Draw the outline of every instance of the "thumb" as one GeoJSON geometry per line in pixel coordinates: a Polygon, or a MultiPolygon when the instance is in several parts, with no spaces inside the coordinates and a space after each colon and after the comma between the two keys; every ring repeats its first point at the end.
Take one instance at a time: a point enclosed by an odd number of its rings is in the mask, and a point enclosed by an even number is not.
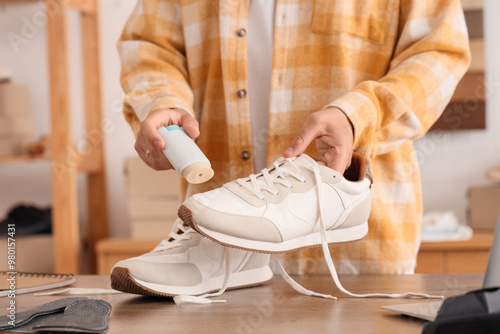
{"type": "Polygon", "coordinates": [[[292,142],[289,148],[283,152],[283,157],[292,157],[297,156],[303,153],[314,139],[317,137],[317,129],[315,123],[308,118],[297,135],[292,142]]]}
{"type": "Polygon", "coordinates": [[[182,127],[185,131],[192,139],[196,139],[200,134],[198,121],[192,116],[188,114],[184,114],[181,120],[181,125],[182,127]]]}

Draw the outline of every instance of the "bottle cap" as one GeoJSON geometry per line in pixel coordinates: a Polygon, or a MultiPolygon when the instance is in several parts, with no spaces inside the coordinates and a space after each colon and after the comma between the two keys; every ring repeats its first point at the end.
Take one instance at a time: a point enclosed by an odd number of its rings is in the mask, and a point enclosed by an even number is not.
{"type": "Polygon", "coordinates": [[[213,177],[214,173],[213,169],[208,164],[201,162],[197,162],[199,163],[194,163],[190,165],[183,170],[182,175],[189,183],[193,184],[197,184],[205,182],[209,180],[213,177]]]}

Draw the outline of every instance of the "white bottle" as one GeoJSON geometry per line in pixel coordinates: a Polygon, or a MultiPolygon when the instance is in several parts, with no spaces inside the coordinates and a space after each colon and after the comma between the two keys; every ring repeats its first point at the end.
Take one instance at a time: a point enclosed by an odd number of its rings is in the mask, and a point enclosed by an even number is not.
{"type": "Polygon", "coordinates": [[[196,184],[202,183],[208,181],[213,177],[214,173],[209,160],[207,158],[192,139],[188,136],[182,128],[176,125],[172,125],[165,127],[161,127],[158,131],[166,143],[163,151],[166,156],[178,173],[186,179],[189,183],[196,184]]]}

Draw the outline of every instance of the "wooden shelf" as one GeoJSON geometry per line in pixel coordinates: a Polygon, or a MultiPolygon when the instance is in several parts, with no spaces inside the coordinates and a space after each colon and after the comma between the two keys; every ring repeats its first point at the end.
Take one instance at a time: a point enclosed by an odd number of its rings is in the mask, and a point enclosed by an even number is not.
{"type": "Polygon", "coordinates": [[[477,10],[482,10],[484,6],[484,1],[482,0],[461,0],[461,1],[464,11],[477,10]]]}
{"type": "Polygon", "coordinates": [[[486,268],[490,250],[493,241],[494,233],[483,231],[475,231],[471,239],[462,241],[436,242],[422,242],[417,258],[417,262],[416,273],[484,273],[486,268]]]}
{"type": "Polygon", "coordinates": [[[485,58],[483,12],[483,0],[461,0],[464,11],[466,24],[469,32],[469,39],[471,54],[471,63],[467,72],[458,85],[450,103],[446,107],[441,116],[431,127],[430,131],[467,130],[486,129],[486,114],[485,81],[484,77],[485,63],[485,58]]]}
{"type": "MultiPolygon", "coordinates": [[[[88,230],[87,242],[90,252],[90,261],[92,273],[96,271],[95,243],[108,235],[103,136],[99,57],[98,8],[98,0],[45,0],[46,5],[51,5],[50,14],[47,18],[47,41],[50,93],[51,143],[51,155],[35,157],[27,156],[10,156],[0,157],[0,163],[50,162],[52,175],[52,195],[53,199],[52,218],[54,241],[54,270],[58,272],[78,274],[80,270],[80,253],[82,249],[78,219],[77,182],[77,172],[85,172],[87,180],[88,230]],[[80,13],[83,86],[85,132],[90,139],[85,152],[78,151],[74,145],[70,94],[68,26],[67,11],[74,8],[80,13]]],[[[34,2],[34,0],[0,0],[0,3],[20,4],[34,2]]]]}
{"type": "MultiPolygon", "coordinates": [[[[97,12],[97,2],[92,0],[64,0],[64,7],[67,7],[76,9],[83,13],[96,14],[97,12]]],[[[21,4],[25,3],[38,2],[45,1],[43,0],[0,0],[0,3],[21,4]]],[[[60,0],[55,1],[60,2],[60,0]]]]}
{"type": "Polygon", "coordinates": [[[15,3],[13,4],[20,3],[37,2],[44,1],[42,0],[0,0],[0,3],[15,3]]]}
{"type": "Polygon", "coordinates": [[[475,232],[471,238],[472,239],[461,241],[433,242],[424,242],[421,244],[420,251],[440,251],[444,250],[449,251],[489,251],[493,242],[494,232],[475,232]]]}
{"type": "Polygon", "coordinates": [[[42,155],[15,155],[1,156],[0,154],[0,163],[17,163],[38,162],[50,162],[50,157],[42,155]]]}

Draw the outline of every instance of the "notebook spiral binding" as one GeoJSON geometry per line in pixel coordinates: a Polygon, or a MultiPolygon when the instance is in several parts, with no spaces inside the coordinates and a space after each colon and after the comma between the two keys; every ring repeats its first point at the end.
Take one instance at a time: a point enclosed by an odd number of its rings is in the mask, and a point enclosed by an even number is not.
{"type": "Polygon", "coordinates": [[[12,274],[16,274],[17,276],[36,277],[60,278],[66,278],[74,276],[73,274],[50,273],[32,272],[18,272],[12,271],[14,272],[4,271],[0,271],[0,275],[12,274]]]}
{"type": "Polygon", "coordinates": [[[72,274],[50,273],[32,272],[0,271],[0,297],[5,296],[12,296],[17,294],[33,292],[66,286],[75,282],[75,276],[72,274]]]}

